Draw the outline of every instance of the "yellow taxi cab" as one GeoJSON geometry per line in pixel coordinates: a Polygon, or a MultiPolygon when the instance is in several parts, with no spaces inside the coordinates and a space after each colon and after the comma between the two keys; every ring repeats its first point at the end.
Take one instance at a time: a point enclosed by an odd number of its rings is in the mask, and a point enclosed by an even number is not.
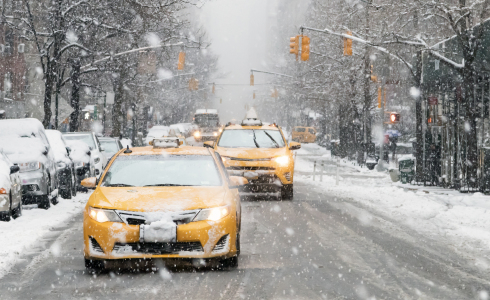
{"type": "Polygon", "coordinates": [[[314,143],[316,140],[316,130],[312,127],[305,127],[297,126],[293,128],[292,135],[292,140],[297,142],[304,143],[314,143]]]}
{"type": "Polygon", "coordinates": [[[219,154],[210,149],[200,147],[180,146],[179,138],[172,137],[154,139],[151,146],[128,149],[123,149],[116,154],[98,181],[94,178],[88,178],[81,182],[84,187],[95,188],[83,212],[84,255],[86,268],[90,270],[99,270],[109,266],[117,260],[166,258],[171,259],[179,258],[230,267],[237,267],[240,248],[241,207],[238,186],[248,183],[244,177],[228,176],[219,154]]]}
{"type": "Polygon", "coordinates": [[[217,142],[206,142],[203,146],[214,148],[221,156],[230,175],[245,177],[249,183],[241,188],[241,194],[254,193],[275,193],[284,200],[289,200],[293,198],[294,160],[292,150],[300,149],[301,145],[295,142],[288,143],[281,129],[274,124],[270,125],[263,125],[261,121],[256,118],[247,118],[239,125],[230,125],[225,127],[218,138],[217,142]]]}

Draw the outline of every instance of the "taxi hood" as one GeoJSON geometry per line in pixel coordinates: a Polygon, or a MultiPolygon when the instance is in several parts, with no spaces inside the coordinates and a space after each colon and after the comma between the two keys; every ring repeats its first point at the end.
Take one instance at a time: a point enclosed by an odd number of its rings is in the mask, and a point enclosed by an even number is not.
{"type": "Polygon", "coordinates": [[[286,155],[288,154],[288,150],[286,147],[280,148],[231,148],[217,147],[216,151],[220,153],[220,155],[226,157],[230,157],[250,159],[256,159],[269,158],[286,155]]]}
{"type": "Polygon", "coordinates": [[[226,189],[222,186],[216,187],[185,187],[100,187],[96,189],[89,199],[89,206],[100,208],[131,211],[147,212],[158,211],[167,211],[171,212],[176,211],[199,209],[226,205],[225,200],[226,189]]]}

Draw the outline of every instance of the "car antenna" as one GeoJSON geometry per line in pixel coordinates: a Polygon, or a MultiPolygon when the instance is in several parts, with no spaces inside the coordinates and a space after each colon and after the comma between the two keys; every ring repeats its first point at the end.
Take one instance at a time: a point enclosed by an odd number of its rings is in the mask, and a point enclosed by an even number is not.
{"type": "Polygon", "coordinates": [[[132,151],[133,150],[129,149],[129,145],[127,145],[127,149],[122,153],[132,153],[132,151]]]}

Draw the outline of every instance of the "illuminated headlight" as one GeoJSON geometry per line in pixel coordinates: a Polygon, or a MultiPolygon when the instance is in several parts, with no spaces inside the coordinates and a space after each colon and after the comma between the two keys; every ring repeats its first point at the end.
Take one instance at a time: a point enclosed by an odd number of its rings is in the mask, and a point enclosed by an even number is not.
{"type": "Polygon", "coordinates": [[[216,132],[214,132],[213,135],[216,136],[219,134],[216,132]]]}
{"type": "Polygon", "coordinates": [[[278,165],[283,166],[287,166],[289,163],[289,157],[287,156],[282,156],[274,158],[274,160],[278,165]]]}
{"type": "Polygon", "coordinates": [[[60,169],[62,169],[66,167],[66,164],[62,162],[58,162],[57,164],[57,168],[60,169]]]}
{"type": "Polygon", "coordinates": [[[223,130],[221,127],[219,130],[219,132],[220,134],[223,130]]]}
{"type": "Polygon", "coordinates": [[[96,164],[100,162],[100,158],[99,157],[95,157],[94,160],[94,164],[96,164]]]}
{"type": "Polygon", "coordinates": [[[107,222],[123,222],[119,216],[114,211],[110,210],[99,209],[91,207],[90,206],[88,211],[90,218],[100,223],[107,222]]]}
{"type": "Polygon", "coordinates": [[[227,162],[230,161],[230,157],[221,157],[224,164],[225,163],[227,162]]]}
{"type": "Polygon", "coordinates": [[[194,219],[193,221],[201,221],[206,220],[213,221],[217,221],[223,218],[228,215],[229,215],[230,211],[230,206],[223,206],[221,207],[217,207],[208,209],[204,209],[200,211],[194,219]]]}
{"type": "Polygon", "coordinates": [[[200,132],[196,131],[194,134],[194,138],[195,136],[196,138],[200,137],[200,132]]]}
{"type": "Polygon", "coordinates": [[[83,162],[75,162],[75,168],[80,168],[85,166],[85,163],[83,162]]]}
{"type": "Polygon", "coordinates": [[[20,172],[25,172],[37,170],[41,168],[42,164],[39,162],[31,162],[27,163],[19,163],[20,172]]]}

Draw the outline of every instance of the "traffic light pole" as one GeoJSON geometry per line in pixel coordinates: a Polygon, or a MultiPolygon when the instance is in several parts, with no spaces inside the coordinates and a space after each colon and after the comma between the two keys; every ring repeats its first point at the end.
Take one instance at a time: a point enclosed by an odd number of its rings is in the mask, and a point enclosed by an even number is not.
{"type": "Polygon", "coordinates": [[[377,170],[379,171],[383,171],[385,170],[384,165],[384,131],[385,133],[384,126],[384,113],[385,109],[384,98],[384,93],[385,85],[384,78],[381,78],[381,101],[380,118],[381,136],[382,134],[380,145],[379,160],[378,158],[377,170]]]}

